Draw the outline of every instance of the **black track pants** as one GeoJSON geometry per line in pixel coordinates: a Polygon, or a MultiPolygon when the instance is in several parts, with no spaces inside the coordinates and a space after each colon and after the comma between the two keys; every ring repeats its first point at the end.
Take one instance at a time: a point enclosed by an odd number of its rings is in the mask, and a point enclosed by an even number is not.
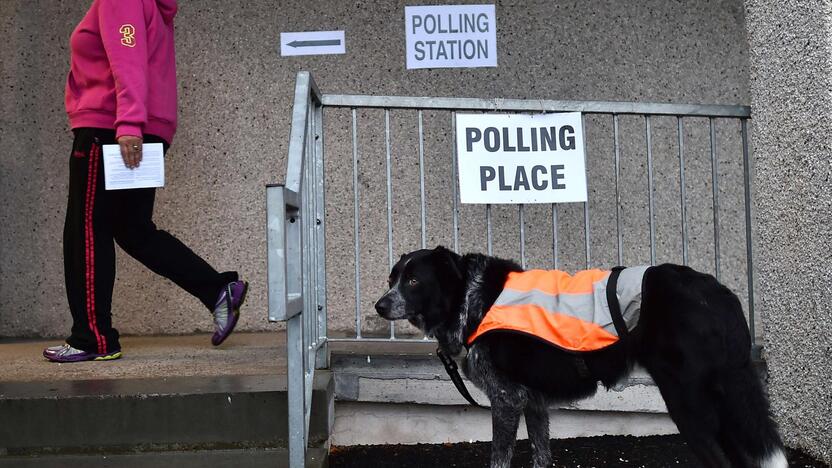
{"type": "MultiPolygon", "coordinates": [[[[237,272],[219,273],[180,241],[167,232],[157,229],[152,220],[155,189],[140,189],[105,191],[101,145],[115,144],[115,134],[113,130],[83,128],[75,130],[75,139],[70,160],[70,178],[67,211],[63,238],[66,291],[73,320],[71,335],[67,340],[70,345],[81,350],[103,354],[120,349],[118,331],[112,326],[111,308],[115,271],[114,241],[128,254],[156,273],[169,279],[197,298],[209,309],[213,307],[219,293],[226,283],[237,280],[237,272]]],[[[144,143],[165,143],[160,138],[145,134],[144,143]]],[[[160,305],[156,299],[149,297],[148,304],[160,305]]]]}

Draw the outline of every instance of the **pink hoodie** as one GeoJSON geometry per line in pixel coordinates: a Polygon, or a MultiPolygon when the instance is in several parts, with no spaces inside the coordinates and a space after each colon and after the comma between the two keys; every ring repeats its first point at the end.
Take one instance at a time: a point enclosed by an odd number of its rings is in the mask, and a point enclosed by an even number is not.
{"type": "Polygon", "coordinates": [[[117,137],[126,135],[135,136],[150,134],[159,136],[170,144],[176,130],[177,116],[177,94],[173,20],[177,10],[177,0],[94,0],[90,9],[71,35],[71,67],[66,86],[66,108],[72,128],[90,127],[115,129],[117,137]]]}

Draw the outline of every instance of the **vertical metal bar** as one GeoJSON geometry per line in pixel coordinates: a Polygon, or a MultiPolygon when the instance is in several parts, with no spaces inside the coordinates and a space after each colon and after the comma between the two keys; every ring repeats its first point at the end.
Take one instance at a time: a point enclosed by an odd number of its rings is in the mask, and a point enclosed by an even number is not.
{"type": "Polygon", "coordinates": [[[613,114],[614,148],[615,187],[616,219],[616,227],[618,262],[619,266],[623,265],[623,235],[621,227],[621,201],[619,181],[620,181],[620,154],[619,135],[618,114],[613,114]]]}
{"type": "Polygon", "coordinates": [[[585,268],[588,269],[590,268],[591,260],[590,232],[589,217],[589,203],[588,201],[584,203],[585,240],[585,268]]]}
{"type": "Polygon", "coordinates": [[[353,175],[354,197],[354,247],[355,303],[355,316],[356,336],[357,340],[361,338],[360,292],[360,268],[359,264],[360,244],[360,235],[359,231],[360,227],[359,218],[360,213],[359,206],[358,177],[358,161],[357,138],[357,123],[356,108],[352,108],[352,137],[353,159],[353,175]]]}
{"type": "Polygon", "coordinates": [[[749,326],[752,344],[756,344],[755,321],[754,284],[753,273],[753,263],[752,250],[753,240],[752,235],[751,192],[750,167],[747,131],[747,119],[743,118],[741,121],[741,129],[743,164],[744,187],[745,207],[746,241],[747,270],[748,292],[749,326]]]}
{"type": "MultiPolygon", "coordinates": [[[[424,164],[424,138],[423,115],[421,108],[418,112],[418,125],[419,147],[419,163],[420,187],[421,235],[421,248],[426,249],[426,206],[425,187],[424,164]]],[[[422,340],[429,340],[428,336],[424,335],[422,340]]]]}
{"type": "Polygon", "coordinates": [[[719,214],[718,183],[718,166],[716,144],[716,138],[714,122],[714,117],[709,117],[710,140],[712,175],[713,201],[714,233],[714,250],[715,276],[718,281],[720,277],[720,256],[719,233],[719,214]]]}
{"type": "MultiPolygon", "coordinates": [[[[585,244],[585,265],[586,269],[589,269],[591,261],[590,227],[589,220],[590,220],[589,211],[589,200],[584,203],[584,218],[585,226],[584,224],[585,244]]],[[[582,134],[586,142],[585,121],[585,114],[581,113],[582,134]]],[[[586,155],[586,148],[584,147],[585,168],[587,166],[586,155]]]]}
{"type": "MultiPolygon", "coordinates": [[[[314,113],[315,103],[310,97],[309,118],[310,123],[309,146],[309,154],[306,160],[308,167],[308,214],[305,222],[308,227],[309,238],[308,257],[307,265],[310,278],[309,305],[308,309],[304,311],[310,321],[310,342],[316,347],[318,343],[317,322],[317,298],[316,293],[318,288],[317,267],[317,239],[316,235],[317,227],[317,187],[315,175],[316,144],[315,137],[315,118],[314,113]]],[[[314,370],[314,353],[310,351],[310,368],[314,370]]]]}
{"type": "Polygon", "coordinates": [[[305,305],[303,313],[307,324],[305,342],[306,372],[314,372],[315,366],[315,355],[314,350],[318,343],[316,306],[317,302],[315,293],[317,289],[316,246],[316,205],[314,174],[314,151],[315,147],[314,134],[314,116],[312,112],[314,104],[310,96],[308,120],[308,152],[304,162],[306,178],[305,202],[306,210],[306,217],[302,221],[307,237],[305,245],[304,265],[308,288],[304,293],[304,301],[305,305]]]}
{"type": "Polygon", "coordinates": [[[457,148],[455,140],[456,130],[456,113],[455,111],[451,113],[451,123],[452,127],[451,131],[452,145],[452,170],[453,178],[452,182],[453,192],[453,211],[452,215],[453,219],[453,244],[454,252],[459,253],[459,205],[457,184],[458,184],[457,168],[458,161],[457,148]]]}
{"type": "Polygon", "coordinates": [[[419,151],[420,188],[421,218],[421,248],[426,249],[426,211],[425,188],[424,163],[424,147],[423,124],[423,112],[420,108],[418,112],[419,151]]]}
{"type": "Polygon", "coordinates": [[[297,317],[299,321],[299,338],[298,336],[300,370],[303,380],[303,419],[302,428],[303,450],[306,450],[308,433],[309,408],[307,394],[310,389],[307,385],[306,377],[310,370],[310,346],[312,319],[314,315],[311,313],[313,285],[310,264],[310,250],[312,242],[311,219],[312,208],[310,174],[311,167],[310,160],[312,155],[311,126],[311,121],[309,109],[311,105],[311,97],[308,97],[307,110],[305,118],[305,142],[303,156],[301,160],[301,176],[299,216],[301,243],[301,255],[302,311],[297,317]]]}
{"type": "MultiPolygon", "coordinates": [[[[392,212],[392,180],[391,157],[390,134],[390,113],[389,109],[385,109],[385,136],[386,158],[386,174],[387,196],[387,201],[388,255],[388,271],[392,271],[393,265],[393,235],[392,212]]],[[[395,339],[395,328],[394,321],[389,322],[390,339],[395,339]]]]}
{"type": "MultiPolygon", "coordinates": [[[[487,236],[487,254],[492,256],[493,252],[493,239],[492,235],[491,204],[486,204],[486,222],[487,228],[486,232],[487,236]]],[[[482,111],[481,114],[487,114],[487,111],[482,111]]]]}
{"type": "Polygon", "coordinates": [[[685,170],[684,147],[684,130],[682,117],[677,117],[677,126],[678,148],[680,173],[680,196],[682,243],[682,249],[683,265],[688,265],[688,237],[686,219],[686,193],[685,170]]]}
{"type": "Polygon", "coordinates": [[[652,159],[652,146],[651,123],[650,115],[645,115],[645,124],[647,152],[648,174],[649,227],[650,233],[650,249],[651,265],[656,265],[656,260],[655,233],[654,216],[653,172],[652,159]]]}
{"type": "Polygon", "coordinates": [[[556,270],[559,266],[558,231],[557,227],[558,223],[558,219],[557,204],[552,203],[552,221],[553,255],[553,266],[556,270]]]}
{"type": "Polygon", "coordinates": [[[326,230],[325,223],[326,215],[325,192],[326,188],[324,175],[325,171],[323,116],[323,108],[320,104],[314,107],[315,129],[315,176],[317,188],[316,195],[316,237],[317,259],[316,265],[318,282],[316,291],[317,297],[316,309],[317,323],[317,332],[319,340],[324,342],[317,350],[316,363],[316,368],[320,369],[329,368],[329,354],[326,342],[327,336],[327,292],[326,269],[326,230]]]}
{"type": "Polygon", "coordinates": [[[309,180],[310,188],[309,192],[310,202],[309,218],[306,220],[309,226],[310,238],[309,260],[312,288],[309,293],[310,297],[310,309],[305,312],[309,315],[311,337],[313,348],[310,358],[312,362],[311,367],[315,370],[315,355],[314,350],[319,341],[317,305],[317,291],[319,287],[319,283],[317,264],[317,243],[318,239],[317,230],[317,193],[318,189],[316,173],[316,133],[314,108],[316,108],[314,101],[310,101],[309,115],[310,125],[310,152],[307,162],[309,166],[309,180]]]}
{"type": "Polygon", "coordinates": [[[486,213],[487,235],[487,255],[493,255],[492,231],[491,208],[491,204],[486,204],[486,213]]]}
{"type": "Polygon", "coordinates": [[[307,411],[305,396],[305,382],[303,365],[304,361],[302,346],[302,333],[301,314],[290,318],[287,324],[287,392],[289,441],[289,460],[291,468],[303,468],[305,464],[305,451],[306,447],[305,434],[305,415],[307,411]]]}
{"type": "Polygon", "coordinates": [[[306,408],[304,424],[305,429],[304,436],[304,447],[308,447],[308,439],[311,417],[311,409],[312,393],[314,378],[314,372],[308,369],[304,374],[305,384],[304,382],[305,390],[305,408],[306,408]]]}
{"type": "MultiPolygon", "coordinates": [[[[303,232],[303,247],[302,252],[303,268],[303,312],[304,332],[303,336],[304,344],[304,370],[308,371],[309,367],[310,351],[313,332],[312,327],[315,316],[312,312],[314,306],[313,295],[314,287],[311,263],[314,234],[313,212],[314,210],[311,177],[313,167],[311,161],[314,142],[312,140],[312,114],[308,109],[306,123],[306,146],[302,166],[303,170],[302,189],[302,215],[300,220],[303,232]]],[[[311,108],[312,102],[310,95],[307,109],[311,108]]]]}
{"type": "Polygon", "coordinates": [[[519,204],[520,241],[520,247],[521,267],[526,270],[525,238],[525,233],[524,206],[523,204],[519,204]]]}

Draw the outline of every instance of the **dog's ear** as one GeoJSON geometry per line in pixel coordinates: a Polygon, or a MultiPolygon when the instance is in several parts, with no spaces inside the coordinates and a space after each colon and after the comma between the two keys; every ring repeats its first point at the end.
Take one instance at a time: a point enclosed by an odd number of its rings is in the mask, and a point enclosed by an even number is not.
{"type": "Polygon", "coordinates": [[[459,255],[439,244],[434,250],[434,253],[439,256],[443,264],[451,274],[451,275],[457,279],[462,279],[463,277],[460,267],[459,262],[461,258],[459,255]]]}

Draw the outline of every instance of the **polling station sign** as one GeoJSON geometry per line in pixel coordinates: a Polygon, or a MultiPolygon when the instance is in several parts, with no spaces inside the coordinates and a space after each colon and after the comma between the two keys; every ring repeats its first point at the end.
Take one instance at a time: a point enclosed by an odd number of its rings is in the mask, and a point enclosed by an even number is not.
{"type": "Polygon", "coordinates": [[[528,114],[456,114],[456,137],[460,198],[462,203],[498,204],[505,203],[558,203],[587,201],[587,191],[584,144],[581,113],[528,114]]]}
{"type": "Polygon", "coordinates": [[[406,44],[406,61],[407,69],[472,67],[497,67],[496,18],[494,5],[435,5],[433,6],[405,6],[406,44]]]}

